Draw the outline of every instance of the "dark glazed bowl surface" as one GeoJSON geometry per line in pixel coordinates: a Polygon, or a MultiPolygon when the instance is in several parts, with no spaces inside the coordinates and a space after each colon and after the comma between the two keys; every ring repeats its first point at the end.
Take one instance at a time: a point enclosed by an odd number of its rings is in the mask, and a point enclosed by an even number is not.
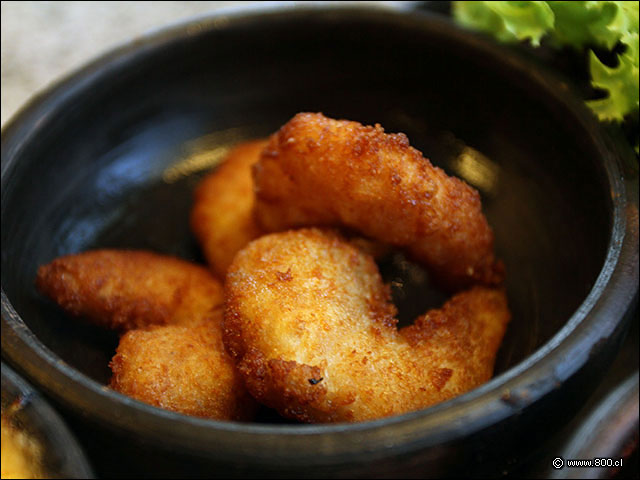
{"type": "MultiPolygon", "coordinates": [[[[621,340],[638,292],[638,219],[637,172],[628,171],[622,158],[632,154],[601,128],[567,85],[507,50],[426,14],[341,8],[336,10],[308,9],[212,17],[159,33],[103,57],[34,100],[2,133],[2,354],[61,404],[95,423],[174,450],[200,456],[215,464],[235,467],[228,472],[383,475],[401,471],[431,476],[504,459],[516,442],[541,442],[548,430],[539,420],[564,422],[598,381],[621,340]],[[363,424],[316,425],[227,423],[191,418],[150,407],[105,388],[109,375],[108,363],[117,343],[117,336],[69,319],[37,292],[33,284],[37,267],[60,255],[98,247],[141,248],[203,261],[187,224],[193,188],[205,172],[197,166],[214,161],[234,142],[269,135],[298,111],[321,111],[328,116],[382,124],[388,132],[402,131],[435,164],[471,183],[482,194],[484,210],[495,232],[497,253],[507,267],[507,288],[513,319],[498,357],[495,378],[478,389],[426,410],[363,424]]],[[[388,281],[399,277],[406,287],[393,292],[403,319],[410,319],[445,298],[439,293],[425,295],[423,274],[396,255],[381,266],[388,281]]]]}
{"type": "Polygon", "coordinates": [[[558,454],[563,459],[600,459],[601,465],[580,469],[567,468],[559,469],[550,469],[547,478],[632,478],[634,454],[637,472],[639,413],[639,385],[638,370],[628,377],[599,402],[588,417],[558,454]],[[624,475],[624,469],[628,469],[628,474],[624,475]]]}

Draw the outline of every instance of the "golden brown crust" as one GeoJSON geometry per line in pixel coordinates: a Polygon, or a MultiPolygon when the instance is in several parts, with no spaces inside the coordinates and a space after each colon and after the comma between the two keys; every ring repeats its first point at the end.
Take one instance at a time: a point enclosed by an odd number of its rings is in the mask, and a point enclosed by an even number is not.
{"type": "Polygon", "coordinates": [[[227,355],[222,344],[219,317],[212,321],[190,326],[176,325],[157,326],[129,331],[122,336],[117,351],[110,364],[113,374],[110,386],[121,393],[158,407],[189,415],[208,418],[231,420],[251,420],[256,410],[255,401],[249,396],[231,358],[227,355]]]}
{"type": "Polygon", "coordinates": [[[496,353],[510,316],[504,291],[480,286],[458,294],[442,308],[429,312],[412,326],[397,331],[395,310],[372,258],[350,245],[337,232],[314,229],[302,229],[261,237],[239,252],[229,270],[225,283],[224,343],[235,359],[252,395],[285,416],[308,422],[360,421],[388,416],[427,407],[474,388],[490,378],[496,353]]]}
{"type": "MultiPolygon", "coordinates": [[[[202,249],[209,266],[219,278],[223,278],[236,253],[250,242],[266,233],[258,224],[254,216],[254,208],[255,198],[251,168],[259,159],[269,140],[263,139],[240,143],[232,149],[221,165],[202,180],[196,189],[194,196],[194,203],[190,216],[191,228],[202,249]]],[[[354,236],[349,240],[360,248],[378,258],[387,254],[390,249],[388,245],[363,238],[359,236],[354,236]]]]}
{"type": "Polygon", "coordinates": [[[245,384],[254,397],[280,412],[287,418],[293,418],[310,423],[316,421],[314,406],[326,396],[326,388],[322,381],[321,370],[317,367],[301,364],[294,361],[285,361],[277,358],[268,360],[258,351],[252,350],[251,352],[243,356],[238,368],[245,380],[245,384]]]}
{"type": "Polygon", "coordinates": [[[254,195],[251,174],[251,166],[258,160],[262,149],[267,145],[267,140],[254,140],[237,145],[228,155],[222,165],[206,176],[196,188],[190,220],[191,228],[199,242],[209,265],[219,277],[223,278],[236,253],[250,241],[261,236],[264,232],[256,223],[253,213],[254,195]]]}
{"type": "Polygon", "coordinates": [[[113,372],[111,386],[122,393],[156,406],[182,413],[210,418],[248,420],[255,410],[255,402],[248,394],[230,356],[226,353],[222,340],[222,317],[223,293],[221,284],[208,269],[176,258],[143,251],[96,250],[59,258],[39,268],[36,282],[39,289],[55,301],[70,314],[82,317],[96,324],[123,332],[117,351],[110,364],[113,372]]]}
{"type": "Polygon", "coordinates": [[[272,136],[259,161],[253,168],[257,202],[255,208],[259,224],[267,231],[281,231],[288,228],[306,226],[343,226],[354,229],[371,238],[407,249],[411,255],[430,269],[445,287],[455,290],[477,283],[496,285],[503,280],[503,266],[493,257],[493,235],[482,212],[479,193],[459,179],[447,176],[442,170],[434,166],[411,146],[404,134],[385,134],[381,126],[369,127],[355,122],[329,119],[320,114],[302,113],[297,115],[272,136]]]}
{"type": "Polygon", "coordinates": [[[201,323],[215,308],[221,308],[223,302],[222,285],[206,268],[175,258],[144,251],[111,250],[105,249],[60,257],[38,269],[36,284],[40,291],[52,299],[71,315],[84,318],[98,325],[113,329],[124,330],[156,324],[179,323],[201,323]]]}

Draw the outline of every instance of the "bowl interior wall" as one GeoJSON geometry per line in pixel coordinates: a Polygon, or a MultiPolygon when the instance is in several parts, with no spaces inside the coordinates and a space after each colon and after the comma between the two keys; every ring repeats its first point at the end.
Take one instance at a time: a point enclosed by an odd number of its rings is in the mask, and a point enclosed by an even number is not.
{"type": "MultiPolygon", "coordinates": [[[[139,53],[134,60],[103,67],[103,74],[87,89],[75,92],[63,109],[50,110],[38,126],[38,136],[18,153],[2,193],[2,286],[14,307],[38,338],[66,362],[103,384],[109,379],[108,364],[117,343],[117,335],[71,320],[37,293],[33,283],[38,266],[61,255],[98,247],[144,248],[202,262],[201,254],[187,226],[192,192],[203,170],[168,182],[162,173],[193,153],[227,146],[244,139],[267,136],[299,111],[321,111],[328,116],[382,124],[387,132],[404,132],[416,148],[450,174],[461,176],[481,191],[484,209],[495,232],[497,253],[506,263],[508,295],[513,318],[495,368],[500,373],[527,357],[560,329],[590,291],[604,262],[611,225],[611,201],[605,173],[584,139],[577,135],[574,121],[527,78],[512,73],[489,58],[468,52],[448,38],[401,23],[378,20],[346,21],[330,16],[302,21],[244,22],[230,29],[206,31],[187,36],[162,49],[139,53]]],[[[410,319],[443,299],[442,294],[426,295],[422,275],[396,255],[382,266],[386,278],[404,277],[405,289],[394,291],[403,319],[410,319]]]]}

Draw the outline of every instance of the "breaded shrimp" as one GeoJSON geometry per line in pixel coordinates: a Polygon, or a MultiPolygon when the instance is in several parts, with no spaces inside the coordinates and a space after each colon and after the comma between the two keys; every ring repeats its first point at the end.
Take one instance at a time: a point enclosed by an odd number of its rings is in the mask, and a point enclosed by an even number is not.
{"type": "Polygon", "coordinates": [[[253,168],[256,196],[256,215],[260,226],[269,232],[304,226],[347,226],[370,238],[405,248],[412,257],[427,267],[446,289],[459,290],[473,284],[497,285],[503,281],[503,266],[494,259],[492,232],[482,212],[479,193],[459,179],[447,176],[442,170],[434,166],[410,145],[405,134],[385,134],[381,126],[364,126],[356,122],[328,119],[321,114],[299,113],[272,136],[259,161],[253,168]]]}
{"type": "Polygon", "coordinates": [[[250,419],[255,409],[255,403],[248,394],[230,356],[226,353],[222,340],[222,317],[223,293],[221,284],[208,269],[179,259],[143,251],[97,250],[59,258],[39,268],[36,283],[39,289],[72,315],[82,317],[98,325],[123,332],[117,351],[110,364],[113,372],[112,388],[147,403],[182,413],[218,419],[250,419]]]}
{"type": "MultiPolygon", "coordinates": [[[[253,182],[251,168],[258,160],[269,140],[255,140],[242,143],[233,148],[220,166],[204,178],[196,189],[190,219],[191,228],[199,243],[210,267],[219,277],[223,278],[236,253],[250,242],[266,233],[256,222],[253,209],[255,197],[253,190],[253,182]]],[[[354,237],[350,240],[360,248],[378,258],[384,256],[389,250],[388,246],[379,242],[374,242],[361,237],[354,237]]]]}
{"type": "Polygon", "coordinates": [[[211,310],[223,304],[222,285],[206,268],[180,259],[144,251],[112,250],[104,249],[60,257],[38,269],[36,284],[40,291],[50,297],[71,315],[84,318],[98,325],[121,331],[156,324],[197,324],[209,315],[211,310]]]}
{"type": "Polygon", "coordinates": [[[235,360],[250,393],[259,401],[278,410],[283,416],[307,422],[351,422],[373,419],[421,409],[461,394],[480,385],[491,377],[496,354],[510,317],[504,290],[478,286],[453,296],[441,309],[429,311],[411,326],[397,330],[396,310],[372,258],[346,242],[337,232],[314,229],[302,229],[264,236],[254,241],[236,255],[225,280],[224,343],[235,360]]]}
{"type": "Polygon", "coordinates": [[[204,178],[196,189],[190,220],[191,228],[200,244],[209,265],[219,277],[223,278],[236,252],[252,240],[261,236],[264,232],[257,224],[253,215],[254,196],[251,166],[258,160],[263,148],[267,145],[267,140],[256,140],[240,144],[230,151],[222,165],[204,178]]]}
{"type": "Polygon", "coordinates": [[[110,363],[113,374],[110,385],[115,390],[151,405],[189,415],[216,419],[249,420],[253,417],[257,405],[246,389],[222,343],[220,325],[222,310],[217,310],[214,321],[190,326],[176,325],[154,326],[129,331],[122,336],[115,355],[110,363]]]}

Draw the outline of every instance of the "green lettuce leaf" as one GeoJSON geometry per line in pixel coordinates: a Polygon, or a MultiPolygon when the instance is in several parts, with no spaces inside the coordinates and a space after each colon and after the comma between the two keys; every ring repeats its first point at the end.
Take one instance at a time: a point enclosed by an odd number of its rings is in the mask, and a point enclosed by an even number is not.
{"type": "Polygon", "coordinates": [[[551,34],[553,41],[560,45],[568,45],[580,49],[588,45],[593,46],[600,46],[611,50],[620,39],[623,34],[630,31],[638,31],[638,2],[602,1],[549,1],[549,5],[555,16],[555,25],[551,34]],[[633,16],[633,9],[635,5],[635,20],[633,16]]]}
{"type": "Polygon", "coordinates": [[[617,121],[622,120],[624,115],[631,112],[638,111],[639,105],[639,89],[638,48],[639,40],[638,33],[626,33],[621,40],[626,46],[626,51],[618,56],[619,62],[617,67],[611,68],[603,64],[594,53],[590,51],[590,66],[592,85],[608,92],[608,96],[602,99],[587,101],[587,105],[597,114],[600,120],[607,121],[617,121]]]}
{"type": "Polygon", "coordinates": [[[553,27],[554,15],[546,1],[460,1],[453,3],[454,16],[462,25],[494,35],[497,39],[506,42],[528,40],[534,45],[539,45],[540,39],[549,29],[553,27]]]}
{"type": "Polygon", "coordinates": [[[602,63],[592,50],[588,52],[592,86],[605,91],[605,98],[586,102],[602,121],[622,121],[624,116],[638,111],[638,25],[639,1],[506,1],[502,2],[486,1],[454,1],[453,6],[453,17],[464,26],[487,33],[504,42],[515,42],[528,41],[537,47],[543,38],[547,38],[551,46],[570,46],[579,50],[586,50],[592,46],[611,50],[622,44],[625,50],[617,55],[618,66],[610,67],[602,63]]]}

